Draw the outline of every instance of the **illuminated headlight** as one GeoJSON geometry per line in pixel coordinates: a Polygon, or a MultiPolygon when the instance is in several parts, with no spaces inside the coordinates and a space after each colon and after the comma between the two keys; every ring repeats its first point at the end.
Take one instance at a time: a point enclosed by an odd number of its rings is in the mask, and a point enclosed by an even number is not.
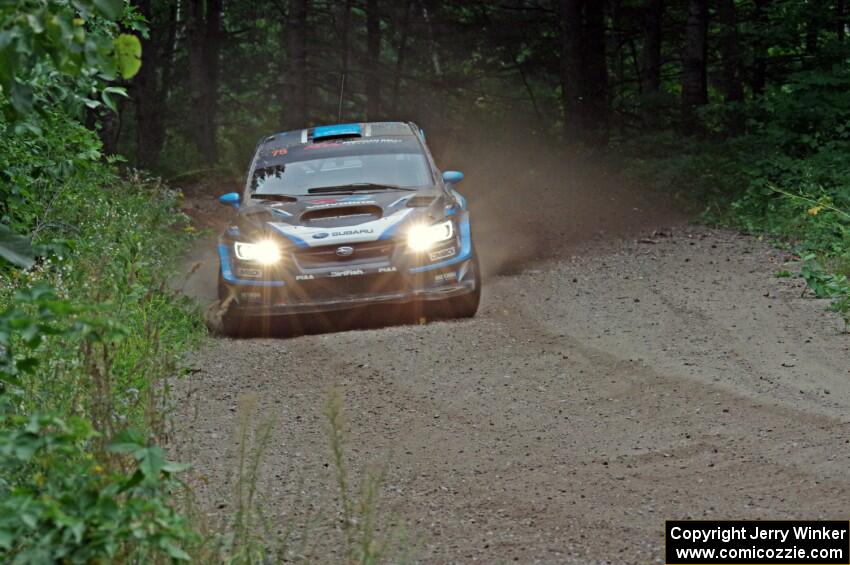
{"type": "Polygon", "coordinates": [[[426,251],[438,243],[451,239],[454,233],[453,224],[450,220],[432,225],[415,225],[408,231],[407,238],[408,247],[415,251],[426,251]]]}
{"type": "Polygon", "coordinates": [[[264,240],[254,243],[235,242],[234,247],[235,253],[237,258],[244,261],[251,261],[266,265],[277,263],[281,258],[281,250],[276,242],[269,240],[264,240]]]}

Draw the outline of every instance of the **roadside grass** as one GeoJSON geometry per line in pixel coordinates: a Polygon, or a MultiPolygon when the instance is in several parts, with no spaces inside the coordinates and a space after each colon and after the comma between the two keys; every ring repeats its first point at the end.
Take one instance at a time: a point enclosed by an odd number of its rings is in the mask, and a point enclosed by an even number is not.
{"type": "Polygon", "coordinates": [[[767,233],[776,237],[799,256],[799,276],[803,278],[811,295],[817,298],[830,299],[829,311],[836,312],[844,322],[843,333],[850,331],[850,252],[850,214],[836,205],[835,201],[842,197],[845,202],[850,200],[842,195],[833,195],[822,187],[812,188],[795,193],[769,185],[768,189],[778,195],[778,202],[772,202],[773,216],[770,222],[764,221],[764,216],[743,206],[736,207],[742,200],[736,201],[725,213],[714,217],[707,215],[707,219],[753,233],[767,233]]]}
{"type": "Polygon", "coordinates": [[[0,561],[11,563],[54,562],[163,562],[190,558],[184,549],[196,536],[190,523],[172,505],[172,495],[183,488],[177,476],[185,467],[168,460],[160,444],[168,434],[169,379],[180,373],[178,359],[205,334],[197,307],[171,288],[169,279],[189,239],[187,218],[179,212],[179,193],[137,173],[119,174],[116,164],[102,159],[98,137],[60,112],[45,108],[32,129],[0,134],[0,215],[4,228],[30,237],[36,258],[28,269],[0,263],[0,561]]]}
{"type": "Polygon", "coordinates": [[[0,307],[19,306],[15,291],[47,284],[56,297],[109,324],[120,338],[98,343],[61,336],[46,335],[38,353],[50,375],[37,375],[24,381],[20,408],[25,411],[45,410],[91,418],[97,430],[110,432],[125,427],[148,429],[153,437],[165,437],[166,423],[162,417],[162,407],[167,401],[167,381],[178,371],[178,362],[183,352],[197,343],[204,332],[197,307],[170,287],[169,278],[187,241],[180,230],[182,219],[176,209],[177,195],[160,185],[139,179],[116,180],[107,190],[98,189],[85,202],[87,218],[78,222],[78,238],[28,271],[14,273],[14,282],[8,278],[0,294],[0,307]]]}
{"type": "MultiPolygon", "coordinates": [[[[813,297],[830,299],[828,310],[837,313],[843,321],[843,333],[850,333],[850,202],[850,178],[845,182],[843,178],[833,185],[808,185],[792,179],[783,179],[784,186],[794,186],[795,189],[780,188],[772,182],[764,183],[764,178],[752,185],[740,177],[724,178],[723,182],[737,186],[719,191],[716,185],[706,186],[702,183],[716,181],[717,176],[707,176],[700,180],[693,180],[698,185],[697,196],[705,205],[701,218],[707,223],[739,230],[745,233],[772,236],[775,243],[794,252],[799,257],[796,275],[806,280],[808,292],[813,297]]],[[[669,166],[682,167],[677,176],[699,179],[701,167],[695,167],[697,162],[710,161],[703,154],[691,161],[678,158],[675,164],[664,161],[642,162],[641,179],[645,182],[662,182],[643,166],[663,169],[669,166]]],[[[782,272],[776,276],[790,276],[791,272],[782,272]]],[[[801,167],[810,166],[802,161],[801,167]]]]}
{"type": "Polygon", "coordinates": [[[379,503],[379,494],[384,478],[383,470],[366,469],[361,477],[359,488],[352,486],[347,458],[345,454],[345,421],[341,398],[338,390],[331,390],[325,405],[326,426],[333,474],[335,504],[330,500],[309,501],[303,498],[304,477],[290,479],[297,482],[299,494],[292,504],[299,512],[271,519],[263,493],[265,486],[262,470],[276,423],[273,419],[257,419],[257,396],[252,394],[244,395],[237,403],[238,425],[234,448],[236,460],[232,504],[233,511],[221,519],[211,520],[191,493],[191,488],[186,492],[184,513],[199,527],[200,533],[197,544],[187,549],[195,562],[243,565],[263,563],[330,562],[367,565],[391,561],[397,563],[410,562],[404,528],[390,515],[384,514],[379,503]]]}

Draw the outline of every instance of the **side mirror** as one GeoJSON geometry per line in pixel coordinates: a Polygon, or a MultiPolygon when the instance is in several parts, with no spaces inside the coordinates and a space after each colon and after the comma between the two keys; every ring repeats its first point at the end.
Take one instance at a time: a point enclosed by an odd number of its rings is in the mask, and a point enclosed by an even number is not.
{"type": "Polygon", "coordinates": [[[443,181],[447,184],[452,184],[459,183],[464,177],[464,173],[457,171],[445,171],[443,174],[443,181]]]}
{"type": "Polygon", "coordinates": [[[221,204],[233,207],[235,209],[239,209],[241,200],[241,196],[236,192],[231,192],[220,196],[218,200],[221,204]]]}

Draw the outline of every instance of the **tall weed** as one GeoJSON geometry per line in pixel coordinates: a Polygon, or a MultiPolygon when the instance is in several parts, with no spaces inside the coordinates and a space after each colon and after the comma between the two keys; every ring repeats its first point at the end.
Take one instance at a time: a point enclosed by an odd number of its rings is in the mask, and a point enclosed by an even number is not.
{"type": "Polygon", "coordinates": [[[268,514],[267,500],[260,496],[263,486],[262,470],[275,426],[273,421],[256,419],[256,396],[247,395],[238,402],[238,424],[233,501],[234,511],[218,523],[209,523],[194,500],[186,500],[190,503],[187,513],[193,516],[195,524],[202,524],[202,542],[188,550],[198,562],[218,562],[238,565],[262,563],[315,562],[342,562],[352,564],[373,564],[389,561],[402,562],[406,560],[402,551],[406,549],[402,529],[386,524],[390,521],[379,505],[379,494],[384,475],[371,469],[364,471],[358,487],[352,485],[349,465],[345,452],[345,422],[340,394],[332,390],[325,405],[325,411],[334,485],[334,495],[338,501],[336,508],[327,501],[309,503],[296,499],[294,503],[300,511],[274,520],[268,514]]]}

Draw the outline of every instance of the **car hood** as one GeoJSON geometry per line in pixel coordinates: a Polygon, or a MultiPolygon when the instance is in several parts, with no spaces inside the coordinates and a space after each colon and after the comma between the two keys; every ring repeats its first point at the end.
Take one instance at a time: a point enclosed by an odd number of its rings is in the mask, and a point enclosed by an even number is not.
{"type": "Polygon", "coordinates": [[[242,236],[248,238],[272,237],[283,238],[300,247],[312,247],[342,243],[375,241],[389,238],[406,226],[419,222],[434,223],[445,216],[446,203],[443,191],[436,189],[413,191],[356,192],[352,194],[330,194],[301,196],[294,200],[285,199],[267,200],[252,199],[239,210],[235,227],[242,236]]]}

